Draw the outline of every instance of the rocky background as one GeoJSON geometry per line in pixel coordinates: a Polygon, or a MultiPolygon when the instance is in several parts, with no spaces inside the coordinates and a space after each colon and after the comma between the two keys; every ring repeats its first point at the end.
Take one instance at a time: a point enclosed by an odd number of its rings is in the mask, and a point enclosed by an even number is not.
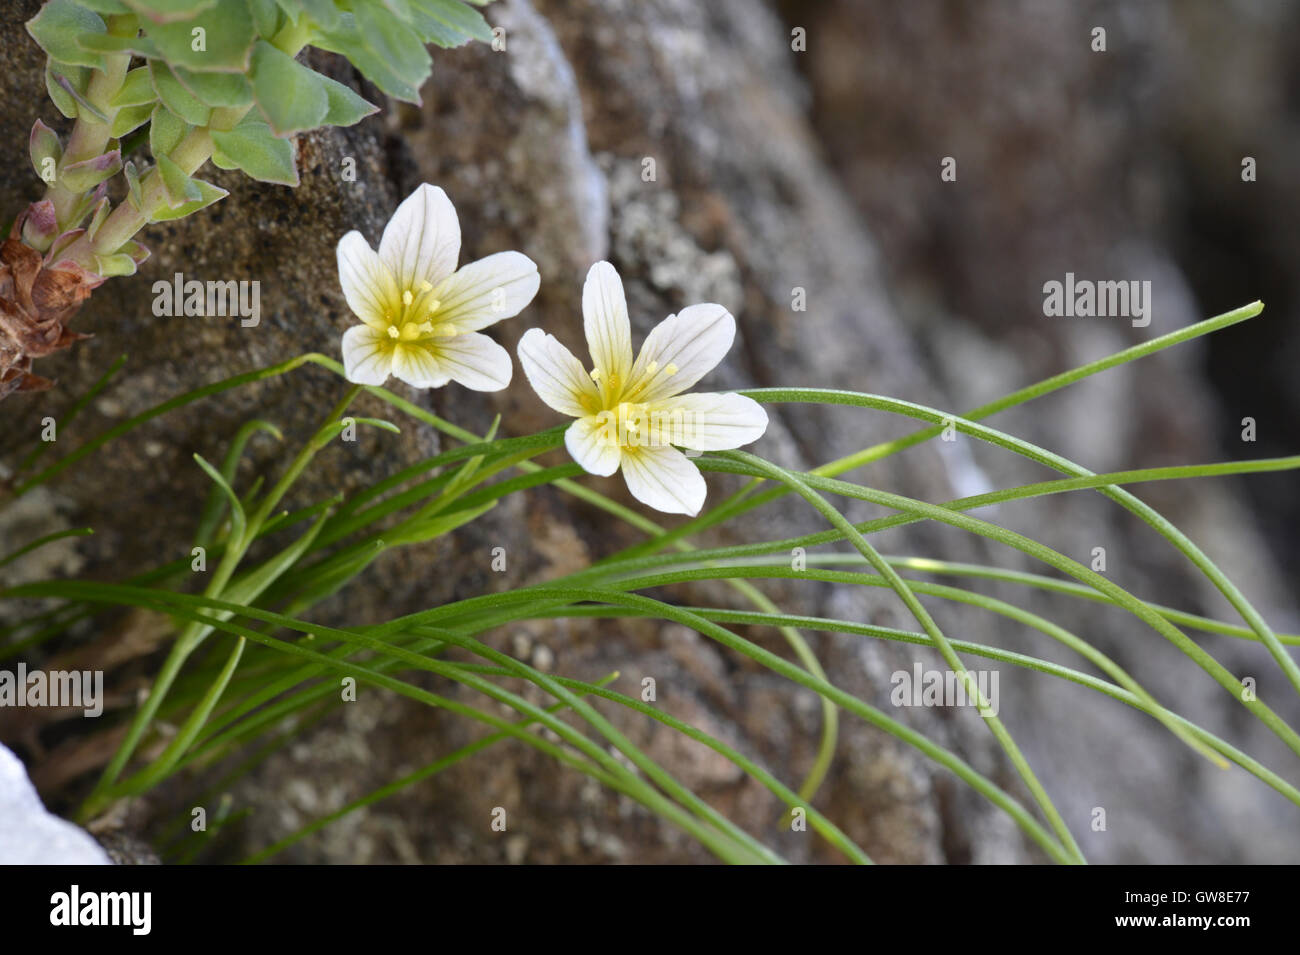
{"type": "MultiPolygon", "coordinates": [[[[96,336],[37,368],[61,382],[55,392],[5,401],[0,433],[6,449],[26,446],[123,352],[127,368],[59,440],[62,449],[196,385],[317,349],[331,354],[350,319],[336,282],[333,243],[353,226],[375,241],[397,201],[422,180],[443,185],[457,206],[465,236],[462,261],[514,247],[538,262],[544,285],[531,309],[494,332],[510,348],[536,323],[579,345],[581,279],[592,260],[610,258],[625,277],[636,336],[685,303],[721,301],[738,317],[739,345],[707,384],[829,386],[876,392],[960,411],[1073,365],[1260,297],[1268,310],[1250,324],[1094,379],[991,422],[1099,470],[1284,454],[1297,448],[1296,335],[1300,10],[1275,3],[799,2],[655,0],[498,0],[486,13],[507,35],[504,53],[477,46],[438,54],[422,108],[393,105],[356,127],[304,137],[297,191],[214,175],[233,195],[213,209],[145,236],[155,254],[139,276],[100,288],[73,326],[96,336]],[[1041,285],[1070,271],[1089,278],[1150,279],[1156,304],[1149,329],[1110,319],[1044,318],[1041,285]],[[149,286],[181,269],[188,277],[261,281],[263,320],[154,318],[149,286]],[[1241,182],[1242,157],[1256,157],[1259,181],[1241,182]],[[1258,441],[1240,441],[1243,416],[1257,419],[1258,441]],[[957,159],[957,182],[939,180],[944,156],[957,159]],[[1105,53],[1089,49],[1096,26],[1108,31],[1105,53]],[[807,311],[791,310],[794,288],[806,290],[807,311]]],[[[1067,684],[1003,669],[1001,712],[1094,862],[1287,862],[1300,856],[1296,808],[1243,772],[1213,769],[1141,715],[1067,684]],[[1107,809],[1107,831],[1090,831],[1093,807],[1107,809]]],[[[333,826],[278,858],[294,862],[705,862],[711,857],[676,830],[522,746],[504,745],[333,826]],[[489,830],[491,807],[510,807],[510,832],[489,830]]],[[[46,550],[9,579],[65,574],[114,579],[181,556],[207,486],[190,455],[218,456],[239,424],[255,414],[302,438],[339,391],[338,380],[314,368],[198,404],[148,425],[0,515],[4,547],[60,526],[93,525],[96,536],[46,550]]],[[[793,784],[811,766],[821,714],[816,699],[677,626],[587,621],[513,628],[492,638],[540,666],[591,679],[620,669],[625,692],[654,675],[662,707],[753,753],[793,784]]],[[[489,518],[435,545],[395,553],[317,616],[357,624],[568,571],[635,539],[557,492],[506,500],[489,518]],[[507,547],[509,572],[490,571],[494,546],[507,547]]],[[[235,808],[252,810],[223,849],[233,859],[471,740],[477,727],[372,691],[274,756],[230,792],[235,808]]],[[[835,768],[817,804],[881,862],[1041,862],[1003,816],[914,751],[845,715],[835,768]]],[[[1279,630],[1300,630],[1293,590],[1300,503],[1291,474],[1144,486],[1139,493],[1207,549],[1279,630]]],[[[1111,576],[1137,595],[1228,618],[1224,603],[1155,533],[1101,497],[1084,493],[1001,509],[993,518],[1085,562],[1102,545],[1111,576]]],[[[1295,757],[1154,633],[1114,610],[990,587],[1094,641],[1174,707],[1296,780],[1295,757]]],[[[728,764],[665,730],[615,714],[628,735],[723,811],[798,861],[836,860],[812,835],[789,832],[777,804],[728,764]]],[[[57,118],[41,87],[39,57],[21,27],[38,4],[15,0],[2,22],[0,209],[10,215],[39,192],[24,151],[31,122],[57,118]]],[[[856,477],[932,501],[1045,477],[1040,469],[966,441],[912,450],[856,477]]],[[[781,407],[758,450],[782,464],[808,467],[912,429],[882,414],[781,407]]],[[[411,428],[330,450],[301,489],[304,500],[369,482],[441,447],[435,432],[411,428]]],[[[811,638],[831,680],[887,708],[890,672],[938,656],[838,634],[811,638]]],[[[557,423],[519,376],[508,391],[489,397],[451,387],[417,399],[463,426],[483,430],[497,412],[513,434],[557,423]]],[[[766,587],[788,609],[908,628],[911,622],[891,595],[812,586],[766,587]]],[[[908,710],[899,714],[1016,792],[1014,774],[971,712],[908,710]]],[[[882,550],[1035,569],[1014,555],[943,528],[921,526],[880,538],[882,550]]],[[[1077,664],[1042,637],[983,614],[934,604],[946,633],[1077,664]]],[[[1300,711],[1265,652],[1245,642],[1196,636],[1234,672],[1258,677],[1261,697],[1295,723],[1300,711]]],[[[17,746],[52,806],[66,805],[81,784],[56,757],[79,742],[29,737],[17,746]]],[[[807,510],[789,499],[714,539],[730,542],[820,529],[807,510]]],[[[153,826],[193,798],[181,785],[133,808],[113,839],[148,843],[153,826]]],[[[115,673],[123,695],[149,675],[147,659],[115,673]]],[[[717,605],[729,594],[699,587],[670,596],[717,605]]],[[[245,481],[274,458],[255,441],[245,481]]],[[[105,618],[80,635],[88,641],[122,623],[105,618]]],[[[749,635],[779,649],[775,633],[749,635]]]]}

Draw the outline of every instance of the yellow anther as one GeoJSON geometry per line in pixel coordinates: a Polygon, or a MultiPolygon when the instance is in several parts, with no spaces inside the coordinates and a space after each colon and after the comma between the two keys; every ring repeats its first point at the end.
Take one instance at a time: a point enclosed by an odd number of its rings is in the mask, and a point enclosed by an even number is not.
{"type": "Polygon", "coordinates": [[[665,368],[665,373],[667,376],[671,376],[675,375],[678,371],[678,366],[670,362],[665,368]]]}
{"type": "Polygon", "coordinates": [[[420,284],[420,290],[422,293],[426,293],[432,290],[433,286],[427,280],[423,280],[420,284]]]}
{"type": "Polygon", "coordinates": [[[425,321],[417,326],[417,331],[423,334],[434,334],[434,327],[432,323],[428,321],[425,321]]]}
{"type": "Polygon", "coordinates": [[[656,373],[659,367],[657,361],[652,360],[649,364],[647,370],[648,374],[652,375],[656,373]]]}
{"type": "Polygon", "coordinates": [[[400,337],[400,331],[396,325],[390,325],[387,330],[387,332],[390,338],[397,339],[400,337]]]}
{"type": "Polygon", "coordinates": [[[458,334],[458,330],[454,324],[448,323],[442,323],[431,327],[430,333],[439,337],[453,337],[458,334]]]}
{"type": "Polygon", "coordinates": [[[403,303],[407,306],[411,305],[414,299],[413,293],[408,289],[403,292],[402,297],[403,303]]]}
{"type": "Polygon", "coordinates": [[[590,376],[592,380],[598,382],[601,380],[602,374],[601,369],[597,368],[591,369],[590,376]]]}

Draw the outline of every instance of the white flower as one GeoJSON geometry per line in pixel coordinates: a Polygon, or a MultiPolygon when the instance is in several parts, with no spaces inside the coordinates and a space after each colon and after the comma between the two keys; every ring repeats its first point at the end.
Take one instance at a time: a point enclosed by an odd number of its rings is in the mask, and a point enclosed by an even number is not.
{"type": "Polygon", "coordinates": [[[552,408],[577,419],[566,431],[565,443],[572,457],[589,473],[606,476],[621,468],[631,495],[651,507],[669,513],[698,514],[706,495],[704,478],[678,447],[702,451],[733,449],[752,442],[763,434],[769,421],[763,408],[750,398],[733,393],[681,394],[711,370],[728,352],[735,335],[735,320],[720,304],[695,304],[668,318],[652,330],[634,361],[626,302],[620,277],[609,262],[598,262],[588,273],[583,292],[584,329],[594,367],[591,372],[553,336],[532,328],[522,338],[517,349],[526,377],[541,399],[552,408]]]}
{"type": "Polygon", "coordinates": [[[350,231],[338,242],[337,253],[340,282],[349,307],[365,324],[351,328],[343,335],[342,348],[346,378],[357,384],[380,385],[392,374],[418,388],[439,387],[453,379],[472,390],[493,391],[507,387],[513,374],[509,352],[478,331],[519,313],[533,298],[541,283],[536,265],[520,252],[498,252],[456,270],[461,238],[457,213],[443,190],[425,183],[401,203],[383,233],[377,254],[358,231],[350,231]]]}

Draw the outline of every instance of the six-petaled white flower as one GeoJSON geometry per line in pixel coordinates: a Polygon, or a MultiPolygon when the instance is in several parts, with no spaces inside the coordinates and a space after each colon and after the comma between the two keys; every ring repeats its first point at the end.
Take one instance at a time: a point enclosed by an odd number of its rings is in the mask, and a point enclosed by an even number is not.
{"type": "Polygon", "coordinates": [[[681,394],[711,370],[729,350],[735,335],[735,320],[720,304],[695,304],[668,318],[652,330],[634,360],[626,302],[620,277],[609,262],[599,262],[590,269],[583,291],[584,329],[594,367],[590,373],[560,341],[536,328],[525,333],[517,351],[528,381],[544,402],[557,411],[578,419],[566,430],[565,443],[574,460],[590,473],[609,476],[621,467],[631,495],[653,508],[670,513],[697,514],[706,496],[705,482],[697,467],[677,448],[705,451],[737,448],[759,438],[769,422],[763,408],[748,397],[731,393],[681,394]]]}
{"type": "Polygon", "coordinates": [[[443,190],[425,183],[403,201],[384,230],[377,254],[358,231],[348,232],[337,245],[340,282],[350,309],[365,323],[349,329],[341,339],[346,378],[357,384],[380,385],[392,374],[418,388],[439,387],[452,380],[477,391],[496,391],[510,384],[513,366],[507,351],[478,330],[518,314],[535,297],[540,280],[536,265],[527,256],[511,251],[488,256],[456,270],[462,236],[456,212],[443,190]]]}

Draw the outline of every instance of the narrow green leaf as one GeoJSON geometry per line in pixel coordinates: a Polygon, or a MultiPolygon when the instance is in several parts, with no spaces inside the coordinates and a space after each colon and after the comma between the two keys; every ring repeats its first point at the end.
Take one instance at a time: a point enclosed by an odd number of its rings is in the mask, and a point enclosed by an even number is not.
{"type": "Polygon", "coordinates": [[[93,529],[85,527],[58,531],[41,537],[21,547],[0,559],[0,567],[4,567],[25,555],[55,541],[72,537],[88,536],[93,534],[93,529]]]}

